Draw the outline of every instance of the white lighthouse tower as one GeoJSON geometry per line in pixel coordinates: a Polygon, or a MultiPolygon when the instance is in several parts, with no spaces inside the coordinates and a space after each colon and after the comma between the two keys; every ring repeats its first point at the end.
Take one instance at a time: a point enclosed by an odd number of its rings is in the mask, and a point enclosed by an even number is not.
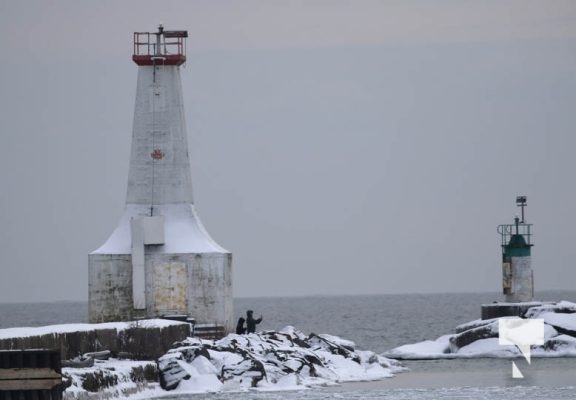
{"type": "Polygon", "coordinates": [[[209,235],[200,221],[193,204],[191,178],[179,67],[186,61],[185,50],[186,31],[167,31],[160,25],[157,32],[134,33],[134,61],[138,66],[138,72],[128,184],[125,209],[117,227],[105,243],[89,255],[89,322],[103,322],[178,315],[194,318],[197,323],[214,324],[229,332],[232,327],[232,286],[231,253],[218,245],[209,235]]]}

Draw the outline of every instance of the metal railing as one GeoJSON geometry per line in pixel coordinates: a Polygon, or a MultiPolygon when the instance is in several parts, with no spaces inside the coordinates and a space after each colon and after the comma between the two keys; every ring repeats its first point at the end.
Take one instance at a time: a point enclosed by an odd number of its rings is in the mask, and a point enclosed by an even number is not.
{"type": "Polygon", "coordinates": [[[504,248],[508,244],[512,235],[518,234],[523,236],[526,242],[530,246],[532,246],[533,235],[531,231],[532,224],[518,223],[520,224],[502,224],[497,227],[497,231],[501,236],[501,244],[504,248]]]}
{"type": "Polygon", "coordinates": [[[177,32],[186,32],[184,31],[165,31],[164,33],[138,32],[134,32],[134,55],[137,56],[172,55],[185,55],[185,39],[187,35],[182,34],[178,35],[177,32]],[[156,49],[159,44],[160,48],[156,49]],[[160,35],[159,41],[158,39],[158,35],[160,35]]]}

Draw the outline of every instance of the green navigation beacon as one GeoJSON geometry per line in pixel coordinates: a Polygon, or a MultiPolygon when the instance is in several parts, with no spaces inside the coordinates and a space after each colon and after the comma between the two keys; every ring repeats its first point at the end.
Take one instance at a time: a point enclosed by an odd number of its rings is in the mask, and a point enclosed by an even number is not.
{"type": "Polygon", "coordinates": [[[521,208],[521,217],[516,216],[513,224],[507,224],[499,225],[497,230],[501,237],[502,257],[502,279],[503,293],[505,296],[505,302],[512,303],[529,302],[533,301],[534,291],[534,286],[533,271],[531,267],[532,225],[525,222],[525,208],[527,204],[527,200],[526,196],[517,196],[516,201],[517,206],[521,208]]]}

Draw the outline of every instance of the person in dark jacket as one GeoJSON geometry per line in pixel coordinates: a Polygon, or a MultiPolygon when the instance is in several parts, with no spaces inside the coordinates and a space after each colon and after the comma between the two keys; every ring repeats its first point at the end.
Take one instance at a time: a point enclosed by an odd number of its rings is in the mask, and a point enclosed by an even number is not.
{"type": "Polygon", "coordinates": [[[256,328],[256,325],[262,322],[262,314],[259,319],[254,319],[253,316],[253,311],[248,309],[247,313],[247,317],[246,321],[247,327],[247,333],[254,333],[256,328]]]}
{"type": "Polygon", "coordinates": [[[244,326],[245,319],[242,317],[241,316],[238,320],[236,330],[236,334],[240,334],[239,335],[246,333],[246,329],[244,326]]]}

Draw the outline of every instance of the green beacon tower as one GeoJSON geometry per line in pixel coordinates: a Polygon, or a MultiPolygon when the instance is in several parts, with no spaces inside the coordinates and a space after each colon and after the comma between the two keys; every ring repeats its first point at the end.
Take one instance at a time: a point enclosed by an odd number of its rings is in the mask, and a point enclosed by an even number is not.
{"type": "Polygon", "coordinates": [[[534,293],[534,282],[533,271],[531,267],[531,249],[533,245],[532,238],[531,224],[526,223],[525,218],[526,196],[518,196],[516,200],[517,206],[521,207],[521,217],[516,216],[514,220],[514,224],[507,224],[499,225],[497,230],[501,237],[502,257],[502,284],[505,303],[516,303],[529,302],[533,301],[534,293]]]}

